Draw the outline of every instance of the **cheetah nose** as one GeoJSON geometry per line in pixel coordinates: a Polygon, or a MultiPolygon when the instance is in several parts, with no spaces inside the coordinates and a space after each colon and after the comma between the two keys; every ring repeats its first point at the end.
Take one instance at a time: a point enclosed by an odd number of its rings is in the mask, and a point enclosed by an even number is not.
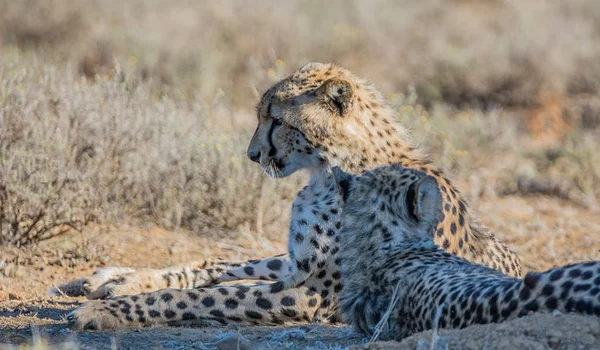
{"type": "Polygon", "coordinates": [[[247,155],[250,160],[258,163],[260,159],[261,154],[260,151],[254,151],[248,150],[247,155]]]}

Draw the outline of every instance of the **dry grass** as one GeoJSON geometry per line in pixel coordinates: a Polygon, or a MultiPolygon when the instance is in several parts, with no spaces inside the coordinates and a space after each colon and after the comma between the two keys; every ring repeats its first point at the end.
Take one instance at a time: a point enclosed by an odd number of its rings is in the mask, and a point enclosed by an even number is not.
{"type": "Polygon", "coordinates": [[[262,89],[309,61],[335,61],[374,81],[387,94],[399,113],[400,121],[411,127],[440,164],[455,177],[469,183],[467,194],[474,203],[482,196],[522,192],[541,192],[591,204],[600,194],[600,128],[600,39],[600,2],[578,0],[566,2],[435,0],[417,2],[373,1],[256,1],[250,6],[244,1],[203,2],[144,0],[26,1],[0,0],[0,230],[2,243],[22,245],[38,241],[90,222],[152,222],[166,228],[184,228],[198,233],[222,235],[244,230],[284,239],[291,200],[304,178],[300,175],[281,181],[269,180],[245,158],[245,150],[254,126],[253,107],[262,89]]]}
{"type": "MultiPolygon", "coordinates": [[[[300,177],[286,182],[277,182],[264,177],[258,169],[245,159],[245,145],[251,134],[236,118],[251,119],[242,112],[234,112],[218,103],[187,108],[184,102],[167,98],[156,101],[150,98],[147,86],[117,70],[112,79],[92,83],[70,71],[38,64],[16,54],[1,61],[0,113],[0,171],[2,178],[2,214],[0,222],[5,243],[24,244],[51,237],[54,230],[66,225],[76,227],[95,219],[114,222],[124,218],[139,218],[152,221],[166,228],[184,227],[199,232],[231,232],[245,225],[254,230],[268,230],[273,223],[282,224],[289,210],[277,205],[297,188],[300,177]]],[[[277,225],[270,230],[285,228],[277,225]]]]}

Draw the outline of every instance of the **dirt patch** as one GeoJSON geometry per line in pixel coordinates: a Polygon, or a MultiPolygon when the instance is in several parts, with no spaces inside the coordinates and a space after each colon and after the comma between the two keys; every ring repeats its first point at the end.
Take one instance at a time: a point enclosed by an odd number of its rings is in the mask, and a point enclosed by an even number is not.
{"type": "Polygon", "coordinates": [[[435,338],[433,331],[422,332],[407,338],[400,342],[378,342],[370,345],[351,347],[351,349],[366,349],[373,350],[396,349],[478,349],[529,349],[534,350],[541,349],[600,349],[600,319],[593,317],[586,317],[578,315],[546,314],[536,314],[499,324],[476,325],[460,330],[440,330],[435,338]],[[433,347],[432,341],[436,338],[433,347]]]}
{"type": "MultiPolygon", "coordinates": [[[[344,348],[365,343],[369,340],[347,327],[335,327],[316,324],[282,327],[220,327],[191,325],[161,326],[129,330],[98,332],[72,332],[66,321],[66,314],[83,302],[84,298],[49,297],[44,293],[55,285],[88,275],[95,269],[106,266],[165,267],[188,261],[221,257],[228,260],[239,260],[276,254],[286,251],[285,234],[274,241],[262,237],[239,234],[236,239],[226,240],[155,228],[113,227],[91,227],[82,234],[69,234],[26,249],[0,248],[0,344],[0,348],[31,343],[39,331],[41,341],[52,346],[75,344],[81,348],[110,348],[115,344],[118,348],[211,349],[243,349],[296,348],[344,348]]],[[[482,198],[472,204],[480,213],[482,221],[518,252],[528,270],[542,270],[555,266],[583,260],[600,260],[600,217],[596,211],[578,206],[570,202],[548,197],[507,197],[482,198]]],[[[461,349],[507,348],[542,349],[548,348],[569,349],[587,349],[600,348],[600,320],[573,315],[533,315],[501,324],[474,326],[461,330],[439,331],[438,348],[461,349]]],[[[371,349],[388,348],[429,349],[433,332],[424,332],[405,339],[402,343],[376,343],[371,349]]]]}

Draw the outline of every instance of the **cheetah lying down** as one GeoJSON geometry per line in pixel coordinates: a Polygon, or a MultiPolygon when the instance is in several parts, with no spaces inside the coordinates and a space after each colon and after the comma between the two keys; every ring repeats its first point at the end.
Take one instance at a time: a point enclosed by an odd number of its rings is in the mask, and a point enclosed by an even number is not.
{"type": "Polygon", "coordinates": [[[600,316],[600,262],[585,262],[552,269],[542,273],[530,272],[522,279],[511,277],[482,265],[475,264],[446,252],[434,243],[435,226],[443,219],[442,196],[435,178],[417,170],[392,165],[378,168],[361,176],[356,177],[334,167],[336,183],[344,198],[340,247],[341,269],[344,279],[344,288],[340,297],[342,318],[363,333],[372,334],[377,327],[381,328],[380,339],[402,339],[414,333],[433,328],[435,322],[442,328],[461,328],[474,324],[495,323],[525,315],[530,312],[555,310],[600,316]]]}
{"type": "Polygon", "coordinates": [[[518,256],[478,221],[475,212],[452,183],[412,142],[407,131],[398,121],[394,111],[382,95],[372,84],[343,68],[332,64],[309,63],[265,92],[257,106],[257,128],[248,148],[248,157],[259,165],[269,176],[280,178],[304,169],[310,173],[308,184],[298,195],[292,207],[287,254],[248,261],[195,261],[163,269],[143,269],[108,267],[96,271],[93,275],[61,285],[51,294],[84,295],[91,300],[70,314],[76,328],[106,329],[130,327],[186,320],[214,320],[222,324],[251,324],[272,325],[287,322],[306,322],[311,321],[338,322],[340,318],[338,296],[345,286],[339,268],[340,210],[338,204],[341,200],[330,170],[336,166],[355,175],[385,165],[397,163],[420,170],[435,178],[443,195],[444,217],[436,228],[434,241],[446,251],[513,276],[521,276],[521,266],[518,256]],[[258,286],[245,284],[234,287],[220,284],[241,280],[270,280],[273,284],[258,286]]]}

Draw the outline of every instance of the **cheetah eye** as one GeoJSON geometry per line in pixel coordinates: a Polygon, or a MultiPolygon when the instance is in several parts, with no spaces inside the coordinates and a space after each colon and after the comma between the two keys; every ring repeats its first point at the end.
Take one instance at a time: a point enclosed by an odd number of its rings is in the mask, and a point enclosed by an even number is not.
{"type": "Polygon", "coordinates": [[[405,198],[407,210],[409,215],[413,220],[418,221],[418,218],[416,214],[415,202],[416,194],[415,188],[415,184],[414,183],[409,186],[409,187],[405,198]]]}
{"type": "Polygon", "coordinates": [[[272,118],[273,120],[277,120],[281,119],[282,115],[282,113],[281,108],[277,106],[273,106],[273,103],[270,103],[268,107],[267,112],[268,116],[272,118]]]}

